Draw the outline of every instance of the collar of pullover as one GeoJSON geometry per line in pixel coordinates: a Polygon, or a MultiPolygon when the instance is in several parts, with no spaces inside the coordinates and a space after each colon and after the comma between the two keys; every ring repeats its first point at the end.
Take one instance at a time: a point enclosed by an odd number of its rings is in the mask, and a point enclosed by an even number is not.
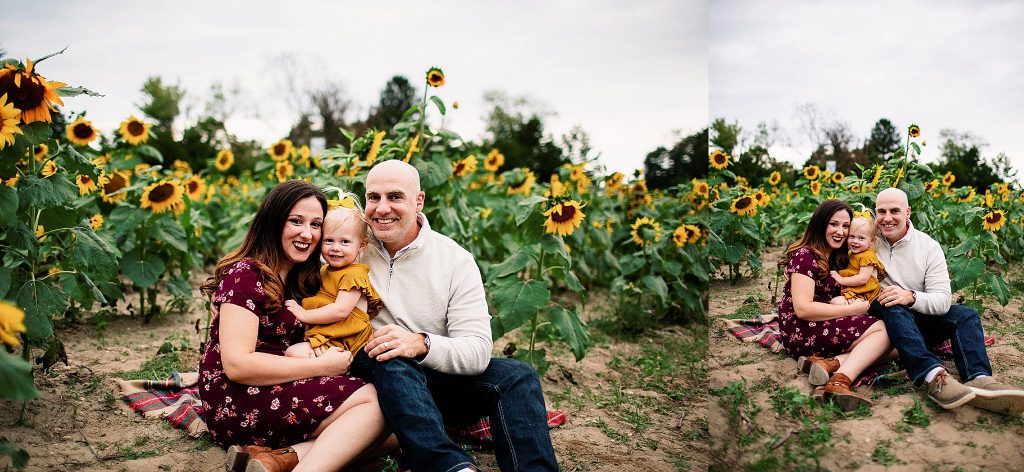
{"type": "Polygon", "coordinates": [[[907,223],[908,227],[908,231],[902,238],[898,240],[894,243],[890,245],[887,239],[883,236],[879,237],[879,242],[882,247],[886,249],[890,249],[910,241],[916,231],[911,222],[908,219],[907,223]]]}
{"type": "Polygon", "coordinates": [[[388,252],[381,241],[375,237],[372,238],[371,242],[380,252],[386,260],[393,261],[405,254],[414,250],[422,246],[426,240],[426,236],[430,231],[429,222],[423,213],[417,213],[417,223],[420,227],[419,232],[415,240],[406,246],[397,251],[394,257],[390,257],[388,252]]]}

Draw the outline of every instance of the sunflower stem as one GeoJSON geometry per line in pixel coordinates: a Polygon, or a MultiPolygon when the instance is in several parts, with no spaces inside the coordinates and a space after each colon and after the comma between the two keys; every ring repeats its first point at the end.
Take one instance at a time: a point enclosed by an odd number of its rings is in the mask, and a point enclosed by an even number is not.
{"type": "MultiPolygon", "coordinates": [[[[428,82],[425,86],[423,97],[421,103],[420,116],[417,134],[422,139],[426,139],[423,135],[423,129],[425,124],[427,99],[430,86],[428,82]]],[[[420,149],[424,149],[421,146],[420,149]]]]}

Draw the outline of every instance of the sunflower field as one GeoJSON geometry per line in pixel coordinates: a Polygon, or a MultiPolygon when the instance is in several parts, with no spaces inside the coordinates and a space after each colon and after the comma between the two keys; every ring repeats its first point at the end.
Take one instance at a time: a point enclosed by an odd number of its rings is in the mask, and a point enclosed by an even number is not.
{"type": "Polygon", "coordinates": [[[194,294],[188,274],[206,268],[240,243],[261,199],[272,186],[289,179],[303,179],[324,187],[330,197],[342,189],[362,195],[367,170],[380,160],[400,159],[417,166],[428,199],[425,212],[434,229],[455,239],[475,255],[486,282],[495,339],[522,327],[521,346],[511,345],[504,351],[545,371],[550,361],[538,342],[566,347],[579,361],[591,344],[583,312],[596,290],[609,294],[607,311],[624,329],[638,331],[661,324],[703,319],[707,301],[709,229],[704,223],[708,206],[706,182],[695,182],[660,191],[649,191],[640,173],[599,175],[592,160],[566,165],[551,176],[537,176],[525,168],[505,168],[501,149],[484,149],[442,126],[432,127],[427,115],[446,115],[448,106],[429,90],[446,85],[444,72],[435,66],[425,73],[423,96],[391,130],[371,129],[361,136],[342,130],[350,143],[312,155],[309,147],[282,140],[271,144],[252,170],[237,168],[233,149],[226,146],[207,158],[209,166],[195,173],[185,161],[168,162],[147,142],[155,137],[150,122],[129,114],[116,130],[99,130],[83,115],[66,117],[67,126],[53,124],[65,98],[98,93],[46,78],[38,67],[48,56],[35,61],[6,59],[0,62],[0,248],[0,341],[9,347],[0,353],[0,391],[4,400],[33,398],[29,347],[45,349],[50,365],[65,354],[52,321],[80,317],[122,301],[143,318],[167,312],[157,293],[188,301],[194,294]],[[21,358],[8,354],[21,346],[21,358]]]}
{"type": "Polygon", "coordinates": [[[989,188],[979,189],[969,186],[955,187],[956,176],[951,173],[939,174],[917,160],[925,143],[921,138],[921,130],[916,124],[907,128],[906,144],[897,151],[894,158],[847,175],[840,172],[829,173],[814,165],[804,167],[791,188],[777,171],[762,182],[751,182],[729,171],[730,155],[714,150],[709,157],[712,170],[708,183],[712,208],[709,224],[712,232],[709,256],[725,277],[739,278],[743,269],[756,274],[761,268],[760,253],[761,247],[789,244],[801,235],[813,211],[821,201],[834,198],[845,200],[857,211],[873,210],[875,195],[884,188],[895,187],[907,192],[912,210],[911,218],[914,227],[930,235],[941,244],[946,254],[954,292],[965,289],[967,303],[981,310],[981,295],[992,295],[1004,306],[1009,302],[1010,292],[1004,273],[1008,261],[1024,261],[1024,191],[1007,183],[996,183],[989,188]]]}

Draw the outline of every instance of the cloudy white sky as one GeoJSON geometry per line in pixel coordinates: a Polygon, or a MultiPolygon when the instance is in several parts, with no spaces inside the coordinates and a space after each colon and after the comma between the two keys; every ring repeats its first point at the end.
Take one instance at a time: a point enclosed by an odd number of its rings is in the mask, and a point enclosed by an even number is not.
{"type": "Polygon", "coordinates": [[[707,1],[701,0],[584,1],[450,2],[227,1],[129,2],[37,1],[5,5],[0,20],[0,46],[9,56],[34,58],[68,47],[67,53],[44,62],[38,69],[46,78],[84,86],[106,95],[101,98],[82,97],[65,100],[69,110],[86,110],[96,126],[109,133],[129,114],[136,113],[144,78],[156,75],[185,86],[198,106],[213,81],[241,86],[240,111],[228,121],[229,129],[240,136],[270,142],[285,135],[296,115],[280,97],[281,55],[291,55],[301,67],[286,71],[302,84],[328,80],[341,81],[362,113],[375,102],[387,79],[399,73],[418,83],[431,65],[442,66],[449,82],[436,93],[448,102],[458,100],[461,106],[447,118],[448,127],[472,139],[483,132],[484,91],[501,90],[513,96],[526,96],[556,115],[546,119],[547,131],[556,138],[578,124],[591,135],[593,147],[608,168],[626,171],[641,167],[646,153],[706,126],[708,106],[707,45],[707,1]]]}
{"type": "Polygon", "coordinates": [[[848,122],[860,145],[878,118],[886,117],[902,128],[916,121],[929,144],[922,157],[926,162],[938,159],[939,129],[949,128],[972,133],[989,144],[981,152],[987,158],[1003,152],[1010,156],[1015,168],[1024,172],[1024,47],[1024,2],[995,0],[980,2],[948,1],[713,1],[709,10],[710,116],[736,120],[750,130],[760,121],[779,123],[785,138],[772,151],[774,156],[802,164],[812,147],[800,129],[794,110],[801,103],[816,103],[822,110],[832,109],[839,120],[848,122]]]}

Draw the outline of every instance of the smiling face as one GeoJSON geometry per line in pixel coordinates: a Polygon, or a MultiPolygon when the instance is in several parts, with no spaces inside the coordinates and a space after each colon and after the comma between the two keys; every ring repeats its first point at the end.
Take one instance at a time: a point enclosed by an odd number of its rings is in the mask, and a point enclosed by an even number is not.
{"type": "Polygon", "coordinates": [[[365,215],[374,234],[392,255],[415,240],[420,231],[417,221],[417,214],[422,210],[426,194],[420,191],[418,174],[412,165],[396,160],[391,160],[380,163],[370,170],[366,182],[366,204],[365,215]]]}
{"type": "Polygon", "coordinates": [[[825,234],[826,242],[832,250],[838,249],[843,246],[849,233],[850,219],[849,213],[845,210],[840,210],[832,214],[827,225],[825,234]]]}
{"type": "Polygon", "coordinates": [[[860,253],[871,247],[874,243],[876,238],[875,234],[876,230],[874,225],[868,219],[861,217],[856,217],[850,225],[849,235],[847,240],[850,251],[854,253],[860,253]]]}
{"type": "Polygon", "coordinates": [[[321,227],[324,216],[321,204],[315,197],[307,197],[298,201],[291,209],[287,217],[282,231],[281,242],[285,256],[285,260],[289,267],[304,262],[309,258],[321,236],[321,227]]]}
{"type": "Polygon", "coordinates": [[[911,211],[906,194],[898,189],[891,188],[881,191],[876,198],[876,223],[881,234],[891,245],[905,236],[909,230],[909,218],[911,211]]]}
{"type": "Polygon", "coordinates": [[[326,262],[333,268],[338,269],[349,265],[354,262],[360,251],[367,245],[366,234],[366,227],[355,212],[348,210],[344,210],[348,214],[340,218],[338,223],[329,222],[324,226],[323,239],[321,247],[321,254],[326,262]]]}

